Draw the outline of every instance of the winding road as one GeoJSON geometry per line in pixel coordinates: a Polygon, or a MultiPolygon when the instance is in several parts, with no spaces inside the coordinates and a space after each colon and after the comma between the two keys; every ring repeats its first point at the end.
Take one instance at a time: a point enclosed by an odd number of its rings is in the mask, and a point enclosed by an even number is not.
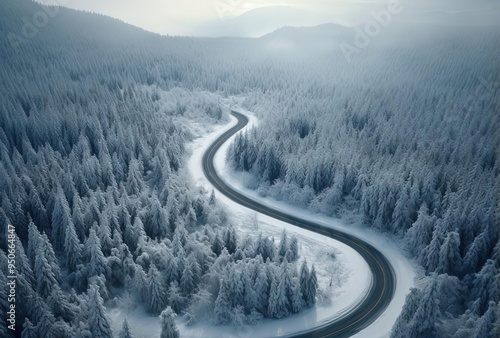
{"type": "Polygon", "coordinates": [[[246,126],[249,119],[244,115],[232,110],[231,115],[237,118],[238,123],[223,134],[212,143],[203,155],[202,164],[204,173],[208,180],[218,191],[237,203],[255,211],[293,225],[340,241],[351,247],[359,253],[370,267],[373,277],[371,286],[363,300],[349,312],[334,320],[323,324],[307,331],[296,333],[292,337],[349,337],[364,329],[376,320],[383,312],[392,300],[396,286],[396,279],[393,267],[385,256],[377,249],[365,241],[350,234],[280,211],[246,196],[235,190],[221,179],[214,167],[214,156],[222,145],[237,132],[246,126]]]}

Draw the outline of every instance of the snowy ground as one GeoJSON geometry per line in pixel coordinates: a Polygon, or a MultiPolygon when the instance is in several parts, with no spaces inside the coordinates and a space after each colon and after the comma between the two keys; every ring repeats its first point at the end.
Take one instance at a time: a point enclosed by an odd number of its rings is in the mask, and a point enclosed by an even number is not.
{"type": "MultiPolygon", "coordinates": [[[[351,309],[363,299],[370,285],[372,277],[367,264],[357,252],[340,242],[287,224],[264,215],[257,215],[252,211],[232,201],[220,194],[216,194],[219,200],[226,204],[231,213],[240,237],[254,235],[259,231],[278,238],[283,229],[297,236],[301,245],[300,250],[301,260],[306,259],[309,264],[315,263],[320,289],[329,295],[330,301],[320,301],[315,307],[281,320],[265,320],[258,326],[238,328],[214,326],[209,323],[201,323],[187,328],[179,319],[178,324],[182,337],[264,337],[287,336],[296,332],[306,330],[340,316],[351,309]],[[255,217],[259,222],[259,230],[255,229],[254,222],[255,217]]],[[[360,338],[367,337],[373,338],[387,337],[403,305],[405,295],[413,284],[414,271],[411,265],[399,252],[395,245],[386,238],[369,230],[351,225],[347,226],[340,221],[329,217],[316,215],[271,199],[258,196],[255,192],[244,188],[245,177],[230,170],[225,163],[225,151],[230,142],[227,142],[216,155],[216,168],[225,181],[252,198],[263,200],[268,204],[292,214],[296,214],[356,235],[371,243],[387,255],[394,267],[397,279],[397,287],[394,299],[389,307],[370,327],[355,336],[360,338]]],[[[148,316],[141,307],[123,306],[107,310],[113,322],[114,330],[118,332],[125,315],[133,332],[139,337],[158,337],[160,333],[159,320],[148,316]]],[[[202,155],[208,146],[229,127],[229,124],[215,127],[190,144],[192,153],[187,164],[195,183],[211,191],[212,187],[203,174],[201,162],[202,155]]],[[[257,119],[249,112],[245,112],[250,119],[249,126],[257,124],[257,119]]],[[[205,130],[200,126],[195,126],[195,132],[201,133],[205,130]]],[[[230,126],[236,124],[236,119],[231,118],[230,126]]]]}

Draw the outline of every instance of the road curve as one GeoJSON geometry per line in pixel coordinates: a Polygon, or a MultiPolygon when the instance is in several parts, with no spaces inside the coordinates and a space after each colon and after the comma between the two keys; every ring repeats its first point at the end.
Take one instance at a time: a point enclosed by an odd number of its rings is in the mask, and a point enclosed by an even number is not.
{"type": "Polygon", "coordinates": [[[290,336],[297,337],[349,337],[362,330],[368,326],[380,316],[392,300],[396,285],[396,277],[392,266],[386,257],[378,250],[370,244],[350,234],[334,229],[329,228],[323,225],[282,212],[250,198],[238,192],[224,182],[217,173],[214,166],[214,157],[219,148],[233,135],[247,125],[249,119],[244,115],[233,110],[232,114],[239,122],[214,141],[203,155],[202,164],[204,174],[212,185],[220,192],[237,203],[255,211],[301,228],[321,234],[342,242],[356,250],[365,260],[371,269],[373,280],[367,294],[359,304],[346,314],[330,322],[325,323],[310,330],[296,333],[290,336]]]}

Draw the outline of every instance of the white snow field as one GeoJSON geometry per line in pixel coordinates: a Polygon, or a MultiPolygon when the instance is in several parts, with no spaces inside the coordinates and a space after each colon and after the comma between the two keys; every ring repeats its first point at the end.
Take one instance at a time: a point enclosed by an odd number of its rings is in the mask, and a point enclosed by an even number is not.
{"type": "MultiPolygon", "coordinates": [[[[290,336],[295,332],[304,331],[339,317],[357,305],[362,300],[370,286],[372,277],[367,264],[357,252],[348,246],[338,241],[288,224],[245,208],[216,192],[216,197],[226,205],[237,229],[240,240],[249,235],[256,236],[259,231],[278,240],[283,229],[298,238],[300,245],[300,254],[299,265],[305,258],[310,266],[314,263],[316,268],[320,290],[318,293],[319,299],[316,306],[281,320],[265,319],[257,326],[232,327],[228,326],[217,326],[210,323],[200,323],[190,326],[183,325],[181,317],[176,320],[182,337],[233,338],[290,336]],[[258,218],[258,230],[254,225],[258,218]]],[[[405,295],[414,283],[415,272],[412,265],[389,239],[368,229],[353,225],[348,226],[338,219],[314,214],[272,199],[260,196],[255,192],[244,187],[246,175],[233,172],[225,163],[225,153],[232,139],[222,146],[215,158],[217,170],[225,181],[251,198],[262,201],[279,209],[355,235],[369,242],[385,254],[393,265],[397,279],[397,286],[394,298],[387,310],[369,327],[354,336],[360,338],[369,338],[388,337],[391,329],[403,306],[405,295]]],[[[158,337],[160,333],[159,319],[148,315],[141,306],[128,305],[124,302],[119,306],[108,310],[115,332],[119,332],[123,319],[127,317],[129,325],[134,334],[139,337],[158,337]]],[[[191,148],[191,155],[187,162],[187,166],[196,185],[202,186],[209,190],[213,188],[204,176],[202,168],[202,157],[204,152],[215,139],[236,123],[236,119],[232,117],[230,124],[215,126],[209,132],[201,125],[194,126],[195,133],[202,135],[187,146],[191,148]]],[[[238,110],[248,116],[250,121],[246,129],[258,123],[257,118],[250,112],[238,108],[238,110]]]]}

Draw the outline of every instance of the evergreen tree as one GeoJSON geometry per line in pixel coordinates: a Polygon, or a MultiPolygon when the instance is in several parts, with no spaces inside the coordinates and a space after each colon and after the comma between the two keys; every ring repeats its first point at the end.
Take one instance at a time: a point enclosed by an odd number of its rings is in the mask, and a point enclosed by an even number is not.
{"type": "Polygon", "coordinates": [[[146,234],[152,238],[156,238],[161,239],[166,237],[168,233],[169,229],[169,218],[165,209],[161,205],[157,198],[153,198],[150,209],[147,212],[144,219],[144,227],[146,234]]]}
{"type": "Polygon", "coordinates": [[[499,313],[498,315],[499,308],[494,302],[490,302],[487,310],[484,315],[480,318],[478,327],[475,330],[473,338],[493,338],[498,337],[496,333],[495,324],[498,324],[498,319],[499,313]]]}
{"type": "Polygon", "coordinates": [[[89,275],[89,277],[102,275],[108,275],[108,269],[107,261],[102,252],[99,238],[98,238],[94,229],[91,229],[89,236],[86,241],[85,245],[85,249],[87,257],[88,262],[87,266],[89,275]]]}
{"type": "Polygon", "coordinates": [[[66,228],[73,225],[70,209],[68,203],[64,194],[61,188],[58,188],[54,206],[52,213],[52,221],[51,236],[52,242],[59,250],[64,247],[66,228]]]}
{"type": "Polygon", "coordinates": [[[481,270],[481,271],[476,274],[474,278],[471,293],[471,301],[479,301],[478,306],[479,304],[480,313],[477,313],[480,315],[486,311],[490,300],[498,300],[498,289],[499,285],[496,284],[497,269],[493,260],[488,260],[481,270]]]}
{"type": "Polygon", "coordinates": [[[409,330],[409,324],[412,320],[419,306],[420,301],[421,297],[421,292],[415,288],[411,288],[410,293],[406,295],[405,302],[402,311],[399,316],[394,325],[391,332],[391,338],[407,337],[411,337],[409,330]]]}
{"type": "Polygon", "coordinates": [[[34,221],[30,221],[28,228],[28,240],[27,255],[31,263],[34,265],[36,253],[36,249],[39,244],[41,241],[41,235],[38,229],[33,222],[34,221]]]}
{"type": "Polygon", "coordinates": [[[133,338],[133,336],[129,327],[127,319],[125,318],[123,321],[122,328],[119,334],[118,338],[133,338]]]}
{"type": "Polygon", "coordinates": [[[229,281],[225,278],[221,280],[219,292],[215,302],[214,313],[214,319],[215,323],[221,325],[225,325],[230,322],[231,314],[231,303],[229,285],[229,281]]]}
{"type": "Polygon", "coordinates": [[[309,285],[310,275],[309,270],[307,266],[307,262],[304,260],[301,266],[299,279],[300,277],[300,290],[303,301],[306,306],[311,306],[312,304],[310,301],[309,291],[310,287],[309,285]]]}
{"type": "Polygon", "coordinates": [[[288,262],[293,262],[297,260],[299,256],[299,248],[297,236],[293,235],[290,240],[289,249],[287,252],[286,257],[288,262]]]}
{"type": "Polygon", "coordinates": [[[315,305],[316,301],[316,297],[318,285],[316,272],[314,264],[313,263],[309,278],[308,285],[306,300],[306,304],[309,306],[315,305]]]}
{"type": "Polygon", "coordinates": [[[216,256],[220,256],[222,251],[224,248],[224,242],[220,236],[218,232],[217,232],[212,243],[211,249],[212,249],[216,256]]]}
{"type": "Polygon", "coordinates": [[[278,254],[280,257],[280,259],[283,259],[285,256],[289,248],[288,237],[286,231],[287,230],[283,230],[281,234],[278,252],[278,254]]]}
{"type": "Polygon", "coordinates": [[[236,266],[231,266],[228,278],[229,286],[229,293],[232,307],[236,307],[236,306],[244,304],[244,287],[241,276],[241,273],[238,271],[236,266]]]}
{"type": "Polygon", "coordinates": [[[170,307],[168,307],[160,314],[161,326],[161,331],[160,338],[179,338],[179,332],[175,323],[174,319],[176,315],[170,307]]]}
{"type": "Polygon", "coordinates": [[[65,236],[64,247],[66,255],[66,264],[70,272],[75,271],[77,265],[81,263],[82,255],[82,246],[79,240],[74,227],[73,222],[67,225],[65,232],[65,236]]]}
{"type": "Polygon", "coordinates": [[[244,289],[244,299],[243,303],[244,309],[246,314],[249,314],[256,309],[257,301],[257,296],[253,287],[252,279],[249,275],[249,269],[244,269],[242,273],[242,281],[244,289]]]}
{"type": "MultiPolygon", "coordinates": [[[[36,330],[36,328],[31,322],[27,317],[23,325],[23,329],[22,331],[21,338],[38,338],[36,330]]],[[[9,337],[10,335],[10,333],[6,331],[4,336],[3,334],[2,337],[9,337]]]]}
{"type": "Polygon", "coordinates": [[[147,294],[148,308],[151,314],[157,314],[161,312],[165,307],[167,303],[165,288],[160,273],[154,264],[152,264],[149,270],[147,278],[147,294]]]}
{"type": "Polygon", "coordinates": [[[440,250],[439,255],[439,261],[436,270],[437,273],[448,273],[453,275],[457,275],[461,266],[460,243],[460,236],[458,232],[454,231],[455,232],[449,232],[440,250]]]}
{"type": "Polygon", "coordinates": [[[416,337],[432,337],[439,336],[439,332],[437,324],[440,319],[439,302],[440,297],[439,292],[439,282],[437,276],[433,275],[421,298],[421,300],[413,318],[410,323],[408,333],[416,337]]]}
{"type": "Polygon", "coordinates": [[[267,313],[269,294],[269,287],[267,275],[264,271],[261,271],[257,277],[254,286],[256,298],[256,308],[259,312],[265,316],[267,313]]]}
{"type": "Polygon", "coordinates": [[[111,328],[110,322],[106,314],[105,309],[103,305],[103,300],[100,295],[98,286],[94,284],[91,284],[88,291],[88,296],[89,300],[88,307],[88,316],[90,332],[92,333],[92,337],[111,338],[113,337],[113,332],[111,328]]]}
{"type": "Polygon", "coordinates": [[[177,313],[179,313],[185,306],[187,302],[187,298],[183,296],[181,290],[175,281],[172,281],[168,290],[168,305],[177,313]]]}
{"type": "Polygon", "coordinates": [[[36,251],[34,270],[36,281],[36,291],[41,297],[46,298],[51,294],[58,284],[53,269],[51,265],[47,259],[42,245],[39,245],[36,251]]]}

